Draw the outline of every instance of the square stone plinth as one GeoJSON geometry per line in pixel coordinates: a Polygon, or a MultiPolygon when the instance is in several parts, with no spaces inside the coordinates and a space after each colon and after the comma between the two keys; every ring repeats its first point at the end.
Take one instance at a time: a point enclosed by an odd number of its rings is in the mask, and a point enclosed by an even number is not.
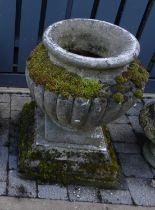
{"type": "Polygon", "coordinates": [[[118,184],[119,168],[115,154],[112,147],[109,134],[106,128],[97,128],[93,131],[89,132],[73,132],[66,130],[52,122],[36,108],[35,104],[33,102],[24,106],[21,116],[20,127],[19,160],[20,172],[29,177],[35,177],[44,182],[59,183],[66,185],[69,184],[91,185],[101,187],[114,187],[118,184]],[[49,134],[47,135],[48,130],[49,130],[49,134]]]}

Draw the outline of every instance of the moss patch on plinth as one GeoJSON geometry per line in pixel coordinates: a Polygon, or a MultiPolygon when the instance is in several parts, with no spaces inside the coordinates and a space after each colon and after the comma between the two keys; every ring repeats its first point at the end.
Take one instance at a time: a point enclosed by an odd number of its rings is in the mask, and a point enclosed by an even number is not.
{"type": "Polygon", "coordinates": [[[100,187],[116,187],[119,181],[119,166],[117,160],[111,141],[109,132],[105,126],[103,129],[106,139],[110,156],[110,157],[106,158],[105,154],[101,151],[92,151],[88,149],[88,151],[82,152],[66,148],[61,148],[61,153],[59,148],[54,147],[43,151],[42,147],[37,147],[34,142],[35,134],[35,103],[31,102],[30,104],[25,104],[21,114],[20,125],[20,130],[19,153],[19,164],[20,172],[28,177],[35,178],[43,182],[54,183],[59,183],[63,185],[74,184],[86,185],[90,185],[100,187]]]}

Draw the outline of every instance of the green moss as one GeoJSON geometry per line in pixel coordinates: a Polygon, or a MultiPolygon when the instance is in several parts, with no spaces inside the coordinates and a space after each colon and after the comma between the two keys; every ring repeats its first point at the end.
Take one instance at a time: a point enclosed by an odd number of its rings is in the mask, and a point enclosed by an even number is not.
{"type": "Polygon", "coordinates": [[[49,58],[47,50],[41,42],[35,49],[34,49],[32,53],[27,62],[28,67],[30,76],[35,82],[37,84],[43,85],[45,88],[49,90],[57,93],[62,95],[66,97],[70,96],[77,97],[92,98],[98,96],[102,88],[102,86],[98,81],[94,80],[83,79],[82,77],[73,73],[66,71],[63,67],[59,67],[53,64],[52,63],[49,58]]]}
{"type": "Polygon", "coordinates": [[[124,85],[120,84],[118,85],[116,85],[116,90],[119,92],[124,93],[126,90],[127,89],[124,85]]]}
{"type": "Polygon", "coordinates": [[[138,89],[134,92],[134,96],[138,98],[142,98],[143,96],[143,91],[142,90],[138,90],[138,89]]]}
{"type": "Polygon", "coordinates": [[[112,163],[111,168],[113,171],[119,171],[120,169],[120,165],[119,167],[117,157],[112,144],[111,136],[109,130],[106,126],[103,126],[103,132],[105,136],[105,140],[107,144],[110,155],[112,159],[112,163]]]}
{"type": "Polygon", "coordinates": [[[119,92],[114,94],[113,95],[113,100],[117,103],[123,103],[125,99],[124,98],[123,94],[119,92]]]}
{"type": "MultiPolygon", "coordinates": [[[[62,95],[65,97],[69,97],[70,96],[75,97],[94,98],[99,96],[102,97],[107,97],[107,84],[102,84],[98,81],[85,79],[76,74],[66,71],[63,67],[59,67],[53,64],[49,59],[47,50],[41,42],[33,51],[28,60],[27,63],[29,71],[30,77],[34,80],[36,84],[43,85],[47,89],[62,95]]],[[[129,81],[133,83],[136,89],[143,91],[144,84],[148,78],[148,73],[142,66],[138,60],[136,60],[130,64],[126,72],[123,72],[122,75],[116,77],[115,79],[116,83],[114,96],[112,92],[114,101],[118,103],[124,103],[125,99],[122,94],[123,94],[127,91],[132,91],[125,86],[129,81]]],[[[139,97],[140,94],[134,93],[134,97],[139,97]]]]}
{"type": "Polygon", "coordinates": [[[135,61],[136,62],[132,62],[130,65],[128,70],[129,74],[128,76],[130,80],[134,83],[137,88],[143,88],[143,83],[147,81],[148,79],[149,74],[148,73],[138,62],[139,61],[135,61]]]}
{"type": "Polygon", "coordinates": [[[102,152],[100,153],[89,152],[85,153],[81,153],[70,150],[65,152],[65,150],[60,153],[57,149],[55,149],[44,151],[40,149],[33,146],[34,136],[34,115],[35,103],[25,104],[22,112],[20,121],[19,156],[19,164],[20,172],[26,176],[31,178],[34,177],[43,182],[58,183],[65,185],[75,183],[83,185],[91,185],[99,187],[115,187],[118,182],[119,168],[116,156],[112,147],[111,140],[106,127],[103,130],[105,134],[109,152],[110,152],[111,161],[107,163],[105,156],[102,152]],[[83,162],[74,161],[80,157],[87,160],[83,162]],[[63,156],[68,158],[66,159],[62,158],[63,156]]]}
{"type": "Polygon", "coordinates": [[[144,85],[144,84],[148,79],[149,75],[148,73],[142,66],[138,60],[136,60],[130,64],[127,71],[122,73],[122,77],[128,81],[129,81],[129,80],[133,82],[133,83],[136,87],[142,89],[144,85]]]}
{"type": "Polygon", "coordinates": [[[24,162],[25,158],[29,158],[29,157],[31,154],[30,149],[32,145],[34,138],[34,123],[35,121],[34,116],[35,102],[31,102],[30,104],[25,104],[22,111],[21,115],[21,119],[19,125],[20,125],[19,130],[19,135],[20,139],[19,144],[20,151],[19,154],[20,164],[24,170],[24,162]]]}
{"type": "Polygon", "coordinates": [[[122,76],[117,76],[115,79],[116,83],[119,84],[123,84],[128,80],[122,76]]]}
{"type": "Polygon", "coordinates": [[[146,71],[138,60],[134,60],[129,66],[127,70],[128,71],[123,72],[122,75],[116,77],[115,80],[117,85],[122,85],[129,81],[132,81],[134,85],[138,88],[142,88],[144,85],[144,81],[145,83],[148,79],[149,75],[147,71],[146,71]]]}
{"type": "Polygon", "coordinates": [[[127,91],[131,91],[131,83],[134,87],[132,91],[134,91],[133,94],[136,98],[140,98],[144,95],[143,94],[144,85],[148,79],[149,75],[147,71],[144,69],[139,60],[134,60],[129,66],[127,70],[128,71],[123,72],[122,75],[116,77],[115,79],[116,83],[115,88],[116,92],[114,93],[113,98],[117,103],[122,103],[126,100],[128,100],[128,98],[127,96],[123,96],[127,91]],[[130,85],[127,84],[130,82],[130,85]]]}

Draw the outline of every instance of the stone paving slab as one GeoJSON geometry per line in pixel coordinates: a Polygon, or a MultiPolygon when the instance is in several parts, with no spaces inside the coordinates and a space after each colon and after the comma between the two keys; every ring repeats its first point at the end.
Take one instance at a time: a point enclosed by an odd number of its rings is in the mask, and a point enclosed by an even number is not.
{"type": "Polygon", "coordinates": [[[37,195],[36,190],[37,192],[36,186],[36,182],[34,181],[23,179],[19,176],[18,172],[14,170],[10,170],[9,173],[9,180],[8,195],[18,197],[26,197],[35,198],[37,195]]]}
{"type": "Polygon", "coordinates": [[[17,163],[18,159],[17,155],[15,155],[9,154],[9,170],[17,170],[17,163]]]}
{"type": "Polygon", "coordinates": [[[144,179],[128,178],[127,180],[130,192],[133,199],[136,205],[153,206],[155,206],[155,187],[154,189],[151,185],[151,180],[147,179],[146,180],[144,179]]]}
{"type": "Polygon", "coordinates": [[[25,103],[29,103],[31,100],[30,95],[29,97],[26,93],[26,95],[22,94],[12,94],[11,97],[11,110],[17,111],[20,110],[21,111],[23,106],[25,103]]]}
{"type": "Polygon", "coordinates": [[[141,110],[143,106],[143,102],[139,102],[137,103],[131,108],[130,109],[127,113],[127,115],[134,116],[138,116],[140,111],[141,110]]]}
{"type": "Polygon", "coordinates": [[[7,179],[7,170],[8,156],[8,148],[6,147],[2,147],[1,145],[0,150],[0,182],[5,182],[7,179]]]}
{"type": "Polygon", "coordinates": [[[6,195],[7,187],[6,182],[0,182],[0,193],[1,197],[2,195],[6,195]]]}
{"type": "MultiPolygon", "coordinates": [[[[69,203],[78,203],[82,201],[88,202],[88,205],[96,205],[100,202],[116,204],[118,203],[131,205],[133,201],[135,205],[151,206],[155,206],[155,189],[151,185],[152,180],[155,175],[155,169],[153,169],[145,162],[141,153],[142,149],[142,145],[146,138],[139,125],[138,118],[138,114],[144,103],[147,103],[148,98],[142,102],[139,101],[134,107],[130,109],[128,113],[112,123],[107,126],[109,126],[114,146],[118,156],[119,162],[121,163],[122,173],[121,182],[117,189],[97,189],[92,187],[76,186],[71,185],[66,188],[58,185],[39,184],[34,180],[27,180],[20,176],[17,163],[18,159],[18,151],[17,147],[18,137],[18,121],[21,109],[25,103],[31,100],[27,90],[26,90],[23,95],[21,90],[19,90],[19,95],[10,89],[7,95],[7,90],[5,90],[5,94],[0,94],[0,117],[2,124],[0,128],[0,195],[8,194],[8,195],[16,197],[26,197],[35,198],[34,202],[37,197],[43,201],[47,198],[53,200],[65,200],[69,200],[69,203]]],[[[128,206],[125,206],[123,210],[127,210],[128,206]]],[[[95,206],[94,209],[101,209],[95,206]]],[[[118,207],[119,210],[121,209],[119,205],[118,207]]],[[[148,99],[152,101],[152,98],[148,99]]]]}
{"type": "Polygon", "coordinates": [[[18,123],[18,122],[20,115],[20,111],[18,110],[11,110],[11,119],[13,122],[18,123]]]}
{"type": "Polygon", "coordinates": [[[9,119],[2,119],[4,120],[0,122],[0,146],[4,146],[8,145],[9,139],[9,119]]]}
{"type": "Polygon", "coordinates": [[[9,153],[13,155],[17,155],[18,149],[18,127],[17,123],[13,122],[12,123],[12,119],[10,123],[9,136],[9,153]]]}
{"type": "Polygon", "coordinates": [[[136,138],[136,137],[130,125],[126,124],[109,124],[108,127],[110,131],[110,132],[113,142],[120,142],[135,143],[137,141],[136,138]]]}
{"type": "Polygon", "coordinates": [[[12,155],[17,155],[18,153],[18,148],[17,147],[18,145],[16,137],[10,137],[9,140],[9,154],[12,155]]]}
{"type": "Polygon", "coordinates": [[[115,143],[113,144],[116,151],[118,153],[133,154],[140,153],[140,148],[138,144],[134,144],[122,143],[115,143]]]}
{"type": "Polygon", "coordinates": [[[118,204],[122,204],[131,205],[133,204],[131,196],[129,192],[130,191],[116,190],[101,190],[100,193],[101,193],[102,201],[103,203],[118,204]]]}
{"type": "Polygon", "coordinates": [[[57,200],[68,200],[67,193],[67,188],[62,186],[56,185],[38,185],[38,196],[39,198],[43,198],[57,200]]]}
{"type": "Polygon", "coordinates": [[[10,100],[11,102],[10,95],[8,94],[0,94],[0,117],[4,119],[6,118],[6,119],[10,118],[10,100]]]}
{"type": "Polygon", "coordinates": [[[128,116],[130,122],[134,131],[137,133],[143,133],[143,130],[139,123],[139,117],[137,116],[128,116]]]}
{"type": "Polygon", "coordinates": [[[10,104],[10,95],[8,94],[0,94],[0,103],[6,103],[10,104]]]}
{"type": "Polygon", "coordinates": [[[4,103],[0,103],[0,117],[3,119],[9,119],[10,117],[10,104],[4,103]]]}
{"type": "Polygon", "coordinates": [[[121,124],[123,124],[126,123],[124,124],[129,123],[129,120],[127,116],[125,115],[122,116],[111,123],[117,124],[115,123],[121,124]]]}
{"type": "Polygon", "coordinates": [[[146,162],[141,155],[137,154],[119,154],[119,159],[121,163],[122,169],[125,176],[129,177],[146,178],[153,178],[153,175],[150,168],[146,162]]]}
{"type": "Polygon", "coordinates": [[[153,168],[152,167],[152,171],[154,178],[155,176],[155,169],[153,168]]]}
{"type": "Polygon", "coordinates": [[[68,190],[69,200],[72,201],[79,201],[94,202],[99,202],[97,195],[97,189],[96,189],[92,187],[76,186],[68,186],[68,190]]]}

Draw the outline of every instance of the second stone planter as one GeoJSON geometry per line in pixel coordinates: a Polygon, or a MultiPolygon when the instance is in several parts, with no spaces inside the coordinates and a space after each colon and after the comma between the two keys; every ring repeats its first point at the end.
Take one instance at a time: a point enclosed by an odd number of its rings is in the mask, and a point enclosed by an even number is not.
{"type": "Polygon", "coordinates": [[[140,123],[143,129],[144,129],[144,133],[145,133],[148,139],[147,143],[146,141],[143,147],[143,152],[145,159],[149,162],[151,166],[155,168],[155,102],[153,102],[144,106],[140,113],[140,123]]]}

